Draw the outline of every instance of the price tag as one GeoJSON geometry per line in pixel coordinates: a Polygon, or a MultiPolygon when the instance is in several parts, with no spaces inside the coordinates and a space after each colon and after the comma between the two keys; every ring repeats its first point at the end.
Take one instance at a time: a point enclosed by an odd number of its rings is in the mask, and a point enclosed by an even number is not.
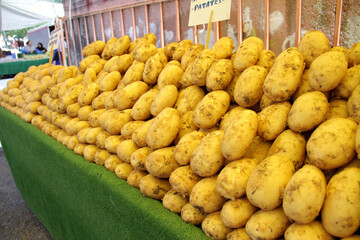
{"type": "Polygon", "coordinates": [[[221,21],[225,20],[230,19],[231,1],[232,0],[191,0],[190,11],[189,22],[188,27],[192,26],[204,24],[208,23],[210,18],[211,11],[213,11],[212,23],[213,22],[221,21]]]}
{"type": "Polygon", "coordinates": [[[59,41],[61,33],[60,30],[62,29],[58,28],[54,30],[51,33],[50,38],[48,44],[48,48],[46,49],[51,49],[52,44],[53,46],[53,50],[58,49],[59,45],[59,41]]]}

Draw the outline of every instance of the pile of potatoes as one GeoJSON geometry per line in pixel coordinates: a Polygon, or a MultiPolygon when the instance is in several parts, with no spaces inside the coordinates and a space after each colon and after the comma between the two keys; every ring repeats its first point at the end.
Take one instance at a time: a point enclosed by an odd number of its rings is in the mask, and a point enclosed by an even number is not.
{"type": "Polygon", "coordinates": [[[156,35],[148,34],[132,42],[128,36],[93,42],[82,50],[84,58],[77,67],[56,66],[48,64],[30,67],[27,72],[17,74],[0,93],[1,106],[15,113],[87,160],[103,166],[141,191],[144,196],[162,200],[164,207],[180,215],[185,222],[201,226],[206,235],[214,239],[360,239],[358,231],[360,223],[360,98],[360,42],[353,45],[349,50],[343,47],[331,47],[325,35],[318,31],[309,31],[302,39],[298,48],[289,48],[276,57],[272,51],[264,49],[262,40],[252,37],[245,39],[234,53],[232,38],[222,37],[210,50],[189,40],[168,44],[162,49],[156,48],[156,35]]]}

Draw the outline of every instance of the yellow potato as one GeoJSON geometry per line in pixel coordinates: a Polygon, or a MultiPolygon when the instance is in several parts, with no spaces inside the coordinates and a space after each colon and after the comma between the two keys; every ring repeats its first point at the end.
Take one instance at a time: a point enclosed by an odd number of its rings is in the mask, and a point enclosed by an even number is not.
{"type": "Polygon", "coordinates": [[[259,58],[256,63],[255,65],[261,66],[263,67],[269,72],[272,67],[274,63],[276,58],[275,53],[270,50],[267,50],[265,49],[260,52],[259,58]]]}
{"type": "Polygon", "coordinates": [[[302,54],[295,48],[289,48],[281,53],[276,59],[274,64],[267,76],[264,82],[263,89],[266,96],[273,101],[284,101],[289,99],[295,92],[300,82],[301,76],[303,72],[304,68],[304,60],[302,54]]]}
{"type": "Polygon", "coordinates": [[[145,163],[147,156],[153,151],[149,148],[147,147],[143,147],[136,150],[131,154],[130,158],[130,162],[133,168],[137,170],[144,171],[146,171],[145,163]]]}
{"type": "MultiPolygon", "coordinates": [[[[97,146],[102,149],[105,149],[105,142],[108,137],[111,136],[110,133],[106,132],[107,131],[103,131],[99,133],[96,137],[96,143],[95,141],[96,146],[97,146]]],[[[104,160],[105,162],[105,159],[104,160]]]]}
{"type": "Polygon", "coordinates": [[[354,66],[360,63],[360,42],[356,42],[358,43],[354,43],[349,50],[349,62],[350,66],[354,66]]]}
{"type": "Polygon", "coordinates": [[[242,197],[242,198],[234,200],[227,201],[224,205],[220,212],[222,221],[226,227],[231,228],[237,228],[244,227],[249,218],[255,213],[258,209],[252,205],[251,204],[246,197],[242,197]]]}
{"type": "Polygon", "coordinates": [[[338,97],[341,97],[347,99],[351,96],[351,94],[356,87],[360,84],[360,65],[356,65],[356,66],[349,68],[346,73],[344,77],[333,91],[334,95],[338,97]]]}
{"type": "Polygon", "coordinates": [[[77,118],[78,117],[81,120],[83,121],[88,120],[88,115],[94,110],[90,107],[92,106],[83,106],[79,109],[78,114],[77,118]]]}
{"type": "Polygon", "coordinates": [[[329,109],[325,118],[325,120],[328,120],[332,118],[348,118],[349,114],[347,107],[347,101],[343,99],[339,99],[335,98],[329,101],[329,109]]]}
{"type": "Polygon", "coordinates": [[[286,128],[288,116],[289,112],[291,108],[291,103],[287,102],[277,103],[273,104],[263,109],[257,116],[258,123],[257,134],[267,140],[273,140],[283,132],[286,128]]]}
{"type": "Polygon", "coordinates": [[[103,71],[107,72],[111,72],[111,69],[115,62],[119,57],[120,56],[115,56],[111,58],[110,58],[104,66],[103,69],[103,71]]]}
{"type": "Polygon", "coordinates": [[[280,206],[282,202],[283,196],[283,191],[295,171],[294,165],[290,159],[286,157],[279,155],[274,155],[269,157],[268,157],[258,164],[252,172],[248,180],[246,188],[246,194],[248,198],[252,205],[256,206],[264,210],[272,210],[280,206]]]}
{"type": "Polygon", "coordinates": [[[122,159],[121,161],[120,159],[117,155],[111,154],[105,161],[104,165],[106,169],[112,172],[115,172],[116,167],[121,163],[123,163],[122,159]]]}
{"type": "Polygon", "coordinates": [[[181,67],[174,65],[166,65],[162,70],[159,75],[157,80],[159,89],[160,89],[167,85],[175,85],[177,88],[180,87],[180,81],[182,77],[183,73],[183,71],[181,68],[181,67]]]}
{"type": "Polygon", "coordinates": [[[244,196],[246,192],[246,188],[247,182],[252,172],[255,168],[257,164],[257,160],[243,158],[242,159],[230,162],[221,170],[218,176],[216,183],[216,188],[219,194],[227,199],[235,200],[240,198],[244,196]]]}
{"type": "Polygon", "coordinates": [[[105,100],[104,104],[106,109],[109,110],[116,108],[114,104],[114,99],[119,90],[119,88],[117,88],[117,89],[113,91],[108,95],[107,96],[105,99],[105,100]]]}
{"type": "Polygon", "coordinates": [[[121,111],[123,112],[115,112],[113,113],[109,116],[108,117],[105,122],[105,127],[106,131],[113,135],[117,135],[121,133],[121,129],[124,125],[130,121],[131,121],[131,117],[130,112],[126,111],[121,111]]]}
{"type": "Polygon", "coordinates": [[[322,92],[329,91],[335,88],[340,82],[344,77],[346,75],[348,63],[344,54],[344,53],[336,51],[331,51],[322,54],[314,60],[310,67],[308,79],[310,87],[315,90],[322,91],[322,92]]]}
{"type": "Polygon", "coordinates": [[[140,147],[144,147],[147,145],[146,142],[147,134],[152,123],[155,119],[151,119],[145,122],[135,130],[132,136],[132,140],[140,147]]]}
{"type": "Polygon", "coordinates": [[[145,64],[142,62],[134,61],[133,63],[126,72],[123,77],[122,82],[126,85],[128,85],[135,82],[140,81],[143,79],[143,75],[145,67],[145,64]]]}
{"type": "Polygon", "coordinates": [[[100,57],[99,55],[89,55],[89,56],[83,59],[79,64],[79,69],[81,72],[85,72],[86,68],[91,64],[101,58],[100,57]]]}
{"type": "Polygon", "coordinates": [[[206,80],[206,87],[208,91],[221,90],[226,88],[230,83],[232,79],[234,74],[233,65],[230,59],[221,59],[216,61],[215,61],[211,66],[207,73],[206,80]]]}
{"type": "Polygon", "coordinates": [[[344,165],[351,161],[355,156],[355,141],[357,124],[351,120],[342,118],[334,118],[329,120],[328,120],[319,125],[311,135],[306,145],[307,155],[311,164],[316,166],[323,170],[334,169],[344,165]]]}
{"type": "Polygon", "coordinates": [[[101,128],[105,130],[105,123],[107,118],[112,114],[116,112],[119,112],[119,110],[115,109],[112,109],[108,110],[101,114],[98,119],[99,124],[101,128]]]}
{"type": "Polygon", "coordinates": [[[101,80],[99,85],[100,89],[100,91],[111,91],[115,89],[120,81],[121,77],[121,75],[119,72],[115,71],[112,72],[106,75],[106,77],[101,80]]]}
{"type": "Polygon", "coordinates": [[[87,145],[84,149],[83,154],[84,158],[88,161],[90,162],[94,162],[94,157],[96,153],[99,149],[99,148],[94,145],[87,145]]]}
{"type": "Polygon", "coordinates": [[[195,225],[200,225],[206,216],[207,214],[194,207],[189,203],[182,208],[181,213],[181,217],[184,222],[189,223],[195,225]]]}
{"type": "MultiPolygon", "coordinates": [[[[228,111],[221,119],[220,126],[219,125],[220,130],[226,130],[233,120],[241,111],[245,110],[245,108],[237,106],[237,107],[234,108],[228,111]]],[[[231,109],[231,106],[230,107],[231,109]]]]}
{"type": "Polygon", "coordinates": [[[66,126],[65,124],[65,128],[64,130],[70,135],[74,135],[75,133],[74,134],[72,130],[73,128],[73,127],[76,123],[80,121],[78,118],[74,118],[67,122],[66,126]]]}
{"type": "Polygon", "coordinates": [[[250,145],[256,135],[256,131],[258,127],[258,122],[257,117],[255,112],[251,110],[243,110],[234,118],[230,124],[226,129],[224,133],[224,136],[221,143],[221,147],[222,153],[225,158],[229,160],[235,160],[241,158],[245,153],[247,149],[250,145]]]}
{"type": "Polygon", "coordinates": [[[198,130],[198,128],[193,122],[193,111],[189,111],[180,117],[180,126],[179,131],[174,141],[177,144],[182,137],[188,133],[198,130]]]}
{"type": "Polygon", "coordinates": [[[120,143],[117,148],[117,154],[119,158],[123,161],[127,163],[130,163],[130,158],[133,152],[134,153],[139,148],[133,140],[129,139],[130,140],[125,140],[120,143]]]}
{"type": "Polygon", "coordinates": [[[325,34],[320,31],[308,31],[301,39],[300,44],[299,42],[298,50],[304,55],[304,59],[306,64],[306,67],[309,68],[311,64],[317,57],[326,52],[330,51],[330,43],[328,39],[325,35],[325,34]]]}
{"type": "Polygon", "coordinates": [[[287,228],[290,224],[289,220],[284,213],[282,206],[273,210],[267,211],[261,210],[252,215],[246,224],[246,231],[248,235],[249,235],[251,239],[279,239],[284,233],[287,228]]]}
{"type": "Polygon", "coordinates": [[[296,170],[301,167],[305,159],[305,147],[306,141],[304,136],[289,129],[287,129],[278,136],[268,150],[267,157],[274,155],[280,155],[289,158],[293,163],[296,170]]]}
{"type": "Polygon", "coordinates": [[[100,124],[98,120],[101,114],[105,112],[107,110],[103,109],[98,109],[100,110],[91,111],[93,112],[89,113],[88,117],[88,121],[89,121],[92,127],[100,127],[100,124]]]}
{"type": "Polygon", "coordinates": [[[133,55],[128,54],[124,54],[124,55],[119,56],[114,62],[112,66],[110,68],[110,72],[114,71],[118,71],[122,74],[126,72],[133,63],[134,58],[133,55]]]}
{"type": "Polygon", "coordinates": [[[95,110],[104,109],[105,107],[105,101],[107,97],[108,96],[113,92],[111,91],[107,91],[103,92],[95,98],[93,100],[91,104],[92,108],[95,110]]]}
{"type": "Polygon", "coordinates": [[[181,68],[182,68],[184,72],[190,64],[193,63],[197,55],[203,50],[204,50],[204,45],[203,45],[199,43],[194,45],[193,45],[189,48],[186,51],[183,55],[181,59],[181,68]]]}
{"type": "MultiPolygon", "coordinates": [[[[204,90],[201,88],[197,86],[190,86],[180,91],[177,100],[175,104],[175,108],[178,112],[181,117],[184,114],[189,111],[194,111],[194,110],[199,102],[204,98],[205,94],[204,90]]],[[[212,94],[220,95],[224,95],[226,94],[221,94],[213,93],[212,94]]]]}
{"type": "Polygon", "coordinates": [[[105,149],[111,153],[117,153],[117,148],[120,143],[125,140],[122,136],[116,135],[110,135],[112,136],[108,136],[105,140],[105,149]]]}
{"type": "Polygon", "coordinates": [[[86,85],[80,93],[78,97],[78,103],[82,106],[90,105],[92,102],[94,98],[98,96],[100,92],[100,88],[99,84],[95,83],[91,83],[87,85],[86,85]]]}
{"type": "Polygon", "coordinates": [[[192,81],[191,74],[192,68],[194,64],[193,61],[186,69],[185,71],[184,69],[184,72],[180,81],[181,86],[185,88],[190,86],[194,84],[193,83],[192,81]]]}
{"type": "Polygon", "coordinates": [[[213,91],[208,94],[202,99],[200,101],[195,107],[194,112],[193,118],[195,125],[201,128],[210,128],[215,126],[220,119],[227,111],[230,105],[230,97],[225,91],[221,90],[216,90],[218,91],[213,91]]]}
{"type": "Polygon", "coordinates": [[[79,131],[78,130],[77,137],[80,143],[87,143],[86,139],[87,135],[93,128],[89,127],[87,128],[85,128],[79,131]]]}
{"type": "Polygon", "coordinates": [[[125,110],[123,109],[131,108],[140,97],[142,95],[148,90],[148,85],[145,83],[141,81],[137,81],[130,84],[119,90],[114,99],[114,103],[116,107],[120,110],[125,110]]]}
{"type": "Polygon", "coordinates": [[[262,40],[256,37],[249,37],[242,42],[238,48],[234,61],[234,69],[239,72],[241,72],[248,67],[254,65],[257,61],[259,58],[260,53],[263,49],[263,44],[262,40]]]}
{"type": "Polygon", "coordinates": [[[229,37],[223,37],[216,41],[216,42],[211,49],[213,52],[214,50],[217,59],[226,59],[230,57],[232,53],[232,52],[235,47],[231,38],[229,37]]]}
{"type": "MultiPolygon", "coordinates": [[[[87,121],[80,121],[80,120],[77,122],[71,127],[70,132],[71,135],[75,135],[76,134],[83,129],[88,128],[90,128],[91,127],[89,122],[87,121]]],[[[76,119],[75,117],[74,119],[76,119]]]]}
{"type": "Polygon", "coordinates": [[[159,90],[153,100],[150,107],[150,112],[153,116],[157,116],[161,111],[167,107],[173,107],[177,99],[178,95],[178,91],[175,85],[166,85],[159,90]]]}
{"type": "Polygon", "coordinates": [[[145,43],[139,47],[134,49],[134,59],[140,62],[141,62],[145,63],[149,58],[157,53],[157,47],[153,44],[149,43],[145,43]]]}
{"type": "Polygon", "coordinates": [[[308,224],[302,224],[294,223],[289,226],[286,231],[284,235],[286,240],[287,239],[295,240],[310,239],[317,239],[330,240],[334,240],[334,237],[329,234],[323,227],[320,221],[314,221],[308,224]]]}
{"type": "Polygon", "coordinates": [[[151,124],[148,131],[146,138],[146,144],[153,150],[165,147],[170,145],[175,138],[178,133],[180,126],[180,118],[178,112],[173,108],[165,108],[155,119],[151,124]]]}
{"type": "Polygon", "coordinates": [[[132,119],[137,120],[145,120],[151,117],[151,114],[150,109],[153,101],[158,92],[158,90],[154,89],[150,89],[150,90],[143,94],[136,102],[133,106],[131,111],[131,115],[132,119]]]}
{"type": "Polygon", "coordinates": [[[155,84],[159,75],[165,66],[167,62],[167,58],[166,58],[165,54],[161,53],[156,53],[156,54],[150,57],[146,62],[143,70],[143,74],[142,78],[146,84],[155,84]]]}
{"type": "Polygon", "coordinates": [[[140,183],[141,179],[147,175],[147,173],[139,170],[133,169],[129,174],[127,178],[127,183],[131,186],[138,188],[140,188],[140,183]]]}
{"type": "Polygon", "coordinates": [[[106,159],[111,155],[108,151],[99,149],[95,154],[94,157],[94,161],[97,165],[101,165],[104,166],[106,159]]]}
{"type": "Polygon", "coordinates": [[[38,107],[43,104],[39,101],[34,101],[36,102],[32,102],[26,105],[25,112],[30,112],[34,114],[37,114],[38,110],[38,107]]]}
{"type": "Polygon", "coordinates": [[[355,146],[358,157],[359,159],[360,153],[360,128],[359,125],[356,131],[355,146]]]}
{"type": "Polygon", "coordinates": [[[172,57],[174,60],[181,61],[182,58],[185,53],[193,44],[192,40],[188,39],[184,40],[182,40],[176,48],[172,55],[172,57]]]}
{"type": "Polygon", "coordinates": [[[110,59],[112,56],[112,49],[115,44],[116,44],[118,39],[115,37],[113,37],[109,39],[106,43],[104,50],[102,52],[101,57],[106,60],[110,59]]]}
{"type": "Polygon", "coordinates": [[[195,185],[197,182],[201,180],[201,178],[192,171],[190,165],[186,166],[179,167],[172,171],[169,178],[169,182],[174,190],[179,193],[183,196],[185,197],[189,197],[192,189],[195,185]]]}
{"type": "Polygon", "coordinates": [[[214,239],[226,239],[227,234],[231,232],[232,229],[225,226],[221,218],[220,212],[219,211],[210,214],[206,216],[201,225],[202,229],[206,236],[210,237],[214,239]]]}
{"type": "Polygon", "coordinates": [[[205,49],[199,53],[196,57],[193,63],[191,70],[191,78],[190,80],[192,85],[201,86],[205,86],[206,84],[206,78],[208,71],[213,63],[215,62],[216,57],[214,52],[209,49],[205,49]]]}
{"type": "Polygon", "coordinates": [[[121,129],[121,136],[125,138],[126,139],[131,139],[132,137],[132,135],[137,128],[141,126],[144,122],[145,121],[131,121],[123,125],[123,127],[121,129]]]}
{"type": "Polygon", "coordinates": [[[145,164],[146,170],[152,175],[159,178],[169,178],[172,171],[173,171],[180,166],[179,165],[175,160],[173,156],[173,152],[175,147],[167,147],[165,148],[159,149],[152,152],[146,157],[145,164]]]}
{"type": "Polygon", "coordinates": [[[234,98],[236,102],[242,107],[249,107],[253,106],[260,101],[261,97],[263,94],[263,89],[262,89],[265,79],[267,75],[267,72],[265,68],[260,66],[251,66],[243,71],[236,83],[234,90],[234,98]]]}
{"type": "Polygon", "coordinates": [[[126,53],[131,43],[131,40],[129,36],[125,35],[121,37],[120,37],[113,46],[111,50],[111,55],[114,56],[118,56],[122,55],[126,53]]]}
{"type": "Polygon", "coordinates": [[[172,60],[173,54],[174,53],[176,48],[178,47],[179,43],[173,42],[171,43],[170,43],[166,45],[165,44],[164,51],[165,54],[167,58],[168,59],[170,60],[171,58],[172,60]]]}
{"type": "Polygon", "coordinates": [[[347,107],[349,114],[350,118],[351,116],[359,125],[360,121],[360,85],[353,90],[353,91],[347,103],[347,107]]]}
{"type": "Polygon", "coordinates": [[[115,169],[115,173],[117,177],[122,179],[127,180],[127,179],[129,175],[133,169],[129,163],[121,163],[117,165],[115,169]]]}
{"type": "Polygon", "coordinates": [[[164,207],[169,210],[176,213],[180,213],[182,208],[188,203],[188,199],[182,196],[178,193],[172,189],[170,189],[164,196],[162,202],[164,207]]]}
{"type": "Polygon", "coordinates": [[[66,110],[67,115],[69,115],[69,116],[74,118],[77,117],[78,117],[78,113],[81,107],[79,104],[79,103],[76,102],[76,103],[69,105],[66,110]]]}
{"type": "Polygon", "coordinates": [[[243,158],[249,158],[254,160],[258,163],[257,164],[259,163],[266,158],[267,155],[272,143],[269,141],[267,141],[263,138],[259,136],[255,136],[251,144],[247,149],[246,153],[243,156],[243,158]]]}
{"type": "Polygon", "coordinates": [[[147,175],[141,178],[139,186],[141,192],[144,196],[156,199],[161,200],[164,196],[171,188],[170,184],[169,183],[166,179],[160,179],[155,177],[150,174],[147,175]]]}
{"type": "Polygon", "coordinates": [[[106,45],[104,41],[95,41],[91,43],[83,48],[82,53],[83,56],[86,57],[90,55],[100,55],[105,47],[105,45],[106,45]]]}

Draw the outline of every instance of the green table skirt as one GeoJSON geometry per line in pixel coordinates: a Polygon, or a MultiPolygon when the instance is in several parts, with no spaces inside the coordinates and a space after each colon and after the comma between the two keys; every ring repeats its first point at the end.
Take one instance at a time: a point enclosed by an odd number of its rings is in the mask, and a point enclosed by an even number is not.
{"type": "Polygon", "coordinates": [[[117,178],[115,174],[98,165],[88,162],[82,157],[75,154],[64,146],[14,114],[0,107],[0,139],[17,187],[29,207],[44,225],[55,239],[87,239],[96,239],[100,240],[119,239],[207,239],[200,228],[183,222],[180,216],[165,209],[159,201],[142,196],[139,190],[130,186],[123,180],[117,178]]]}
{"type": "Polygon", "coordinates": [[[49,62],[49,58],[43,58],[45,59],[27,60],[14,62],[10,62],[0,63],[0,75],[9,75],[16,74],[20,72],[24,72],[27,71],[30,66],[36,66],[47,63],[49,62]]]}

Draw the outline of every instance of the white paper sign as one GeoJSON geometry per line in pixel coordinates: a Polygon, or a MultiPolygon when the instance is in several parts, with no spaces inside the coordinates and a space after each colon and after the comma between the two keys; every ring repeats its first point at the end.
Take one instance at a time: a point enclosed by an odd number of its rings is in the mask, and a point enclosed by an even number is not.
{"type": "Polygon", "coordinates": [[[54,30],[51,33],[50,38],[48,44],[48,48],[47,48],[50,52],[51,46],[52,44],[53,46],[53,50],[58,49],[59,45],[59,41],[61,33],[60,30],[62,29],[58,28],[54,30]]]}
{"type": "Polygon", "coordinates": [[[231,0],[191,0],[190,11],[189,22],[188,27],[192,26],[204,24],[209,23],[210,16],[211,10],[215,11],[213,13],[212,22],[222,21],[225,20],[230,19],[231,0]]]}

